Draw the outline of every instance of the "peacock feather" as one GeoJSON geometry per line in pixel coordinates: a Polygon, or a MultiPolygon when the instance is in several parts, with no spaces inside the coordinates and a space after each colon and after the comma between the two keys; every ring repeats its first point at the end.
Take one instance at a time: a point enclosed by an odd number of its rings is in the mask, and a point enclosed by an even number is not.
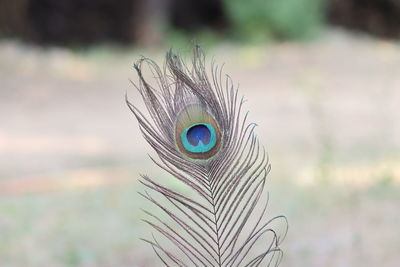
{"type": "Polygon", "coordinates": [[[129,107],[137,119],[144,138],[154,149],[158,155],[159,160],[152,159],[154,163],[171,175],[179,183],[166,185],[164,177],[154,180],[143,174],[141,182],[147,188],[141,195],[150,201],[154,207],[144,211],[148,216],[144,220],[154,231],[152,238],[142,239],[150,244],[161,261],[167,266],[277,266],[282,258],[282,252],[279,246],[287,231],[287,224],[285,216],[276,216],[270,219],[265,218],[269,194],[263,191],[267,175],[270,170],[270,162],[254,133],[255,123],[247,123],[247,113],[242,112],[244,100],[238,97],[238,93],[229,76],[223,76],[221,68],[212,63],[211,80],[207,74],[205,68],[205,56],[199,47],[195,45],[193,58],[190,67],[177,55],[170,51],[166,54],[166,62],[162,69],[152,60],[142,57],[134,66],[140,81],[135,85],[144,100],[148,113],[146,114],[126,100],[129,107]],[[154,79],[153,84],[144,78],[143,68],[149,68],[154,79]]]}

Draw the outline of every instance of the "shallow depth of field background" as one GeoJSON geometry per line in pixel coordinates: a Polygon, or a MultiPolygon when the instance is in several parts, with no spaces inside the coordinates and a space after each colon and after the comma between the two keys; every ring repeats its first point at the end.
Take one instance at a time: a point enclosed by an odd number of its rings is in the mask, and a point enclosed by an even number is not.
{"type": "Polygon", "coordinates": [[[138,81],[131,65],[143,54],[162,64],[166,49],[173,47],[189,60],[192,39],[204,47],[209,59],[225,65],[224,69],[240,87],[240,92],[247,100],[245,108],[250,111],[250,119],[258,124],[257,135],[268,151],[272,165],[267,187],[270,194],[269,215],[287,215],[290,228],[282,247],[285,255],[281,266],[399,266],[400,255],[400,5],[388,0],[249,0],[190,1],[176,0],[73,1],[59,0],[1,0],[0,8],[0,266],[160,266],[151,249],[138,238],[148,236],[150,228],[140,221],[144,216],[141,208],[149,206],[136,192],[143,189],[138,182],[140,172],[164,180],[165,174],[153,166],[147,155],[154,153],[141,136],[137,123],[125,104],[124,97],[126,91],[132,102],[142,107],[141,100],[129,80],[138,81]]]}

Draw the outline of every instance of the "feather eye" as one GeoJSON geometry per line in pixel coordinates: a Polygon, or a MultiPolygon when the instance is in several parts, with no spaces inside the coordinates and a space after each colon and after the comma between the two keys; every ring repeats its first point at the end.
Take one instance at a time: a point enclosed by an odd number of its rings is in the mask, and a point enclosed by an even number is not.
{"type": "Polygon", "coordinates": [[[264,190],[267,175],[270,169],[270,163],[254,132],[255,124],[247,122],[247,113],[243,114],[242,109],[244,100],[238,97],[238,92],[228,75],[223,82],[222,69],[214,66],[210,80],[205,69],[204,56],[200,48],[196,45],[191,68],[187,66],[180,57],[171,52],[167,53],[166,63],[163,69],[151,60],[143,57],[134,65],[140,81],[136,86],[144,101],[148,112],[148,117],[126,99],[128,106],[138,120],[143,136],[156,152],[160,160],[152,159],[155,163],[183,185],[179,190],[170,188],[164,179],[153,179],[143,175],[141,182],[148,190],[140,194],[153,204],[156,209],[144,212],[149,216],[144,221],[156,232],[151,239],[142,239],[152,246],[156,254],[166,266],[208,266],[212,267],[233,266],[275,266],[279,264],[282,254],[279,246],[287,232],[287,222],[285,216],[276,216],[270,219],[266,218],[268,195],[264,190]],[[145,66],[149,67],[157,85],[152,85],[146,80],[142,71],[145,66]],[[273,222],[282,222],[283,227],[275,229],[273,222]]]}
{"type": "Polygon", "coordinates": [[[209,159],[218,153],[221,145],[221,133],[220,128],[215,120],[207,110],[199,104],[189,104],[181,110],[176,118],[175,125],[175,142],[180,152],[192,159],[206,160],[209,159]]]}

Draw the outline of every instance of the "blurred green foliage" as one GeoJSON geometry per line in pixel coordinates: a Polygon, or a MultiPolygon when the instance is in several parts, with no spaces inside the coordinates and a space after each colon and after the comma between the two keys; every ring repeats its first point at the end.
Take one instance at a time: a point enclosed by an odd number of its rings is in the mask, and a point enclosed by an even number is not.
{"type": "Polygon", "coordinates": [[[232,37],[239,40],[248,41],[263,41],[271,39],[298,39],[303,40],[311,38],[317,34],[325,22],[326,10],[325,0],[249,0],[245,1],[241,0],[224,0],[225,8],[229,19],[232,26],[231,31],[232,37]]]}

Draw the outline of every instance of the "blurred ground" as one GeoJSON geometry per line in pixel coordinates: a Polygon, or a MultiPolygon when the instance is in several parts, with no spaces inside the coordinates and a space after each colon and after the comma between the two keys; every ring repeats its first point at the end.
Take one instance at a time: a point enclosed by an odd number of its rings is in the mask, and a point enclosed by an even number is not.
{"type": "MultiPolygon", "coordinates": [[[[269,182],[271,215],[286,214],[291,228],[283,246],[285,257],[282,266],[398,266],[400,245],[400,186],[400,48],[397,43],[376,40],[363,36],[356,37],[332,30],[319,40],[309,43],[283,43],[278,45],[240,46],[225,43],[208,50],[207,54],[225,65],[225,69],[240,86],[240,92],[245,95],[251,119],[259,124],[257,132],[262,144],[266,145],[272,164],[269,182]]],[[[131,64],[142,54],[161,62],[163,50],[119,49],[115,47],[96,47],[89,50],[43,49],[23,45],[13,41],[1,41],[0,49],[0,266],[157,266],[148,247],[138,239],[147,228],[140,222],[142,201],[137,193],[139,172],[162,178],[163,174],[152,166],[146,154],[152,152],[141,137],[136,122],[123,101],[126,90],[133,103],[141,102],[128,79],[136,80],[131,64]]]]}

